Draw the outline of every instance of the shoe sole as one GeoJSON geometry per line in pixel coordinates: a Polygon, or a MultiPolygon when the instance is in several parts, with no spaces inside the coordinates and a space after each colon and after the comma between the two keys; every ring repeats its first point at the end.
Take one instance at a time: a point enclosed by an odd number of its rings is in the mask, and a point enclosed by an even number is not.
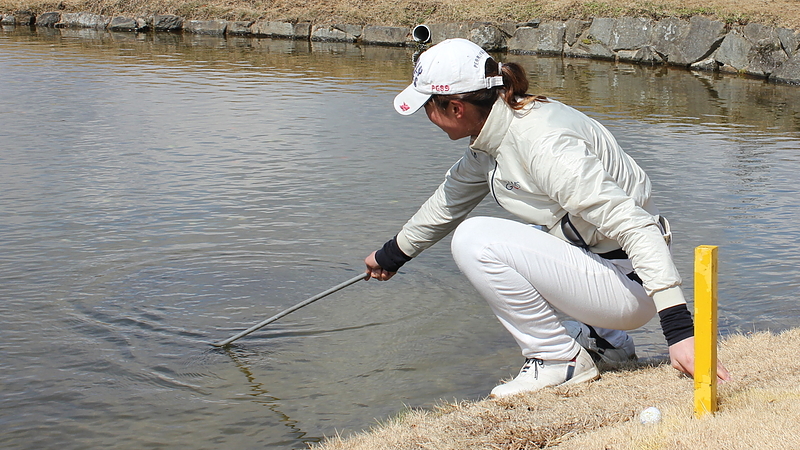
{"type": "Polygon", "coordinates": [[[559,386],[569,385],[593,381],[598,379],[601,377],[599,371],[595,366],[593,368],[581,374],[566,381],[559,386]]]}

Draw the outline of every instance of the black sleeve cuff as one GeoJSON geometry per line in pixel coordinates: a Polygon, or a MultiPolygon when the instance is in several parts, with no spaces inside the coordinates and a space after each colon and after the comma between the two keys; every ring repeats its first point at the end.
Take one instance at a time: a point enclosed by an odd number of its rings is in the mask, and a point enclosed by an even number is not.
{"type": "Polygon", "coordinates": [[[672,345],[690,337],[694,336],[694,327],[691,314],[688,309],[686,304],[680,304],[665,309],[659,312],[660,321],[663,333],[667,341],[668,345],[672,345]]]}
{"type": "Polygon", "coordinates": [[[395,237],[385,243],[383,247],[376,252],[375,257],[377,263],[385,270],[389,272],[397,272],[401,266],[412,259],[412,258],[403,253],[399,247],[395,235],[395,237]]]}

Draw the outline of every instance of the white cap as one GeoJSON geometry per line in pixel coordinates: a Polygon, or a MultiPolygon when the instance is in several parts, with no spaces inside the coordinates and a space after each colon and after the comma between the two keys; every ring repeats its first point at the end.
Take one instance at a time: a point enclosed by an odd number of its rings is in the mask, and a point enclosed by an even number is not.
{"type": "Polygon", "coordinates": [[[485,62],[491,56],[478,45],[468,40],[458,38],[445,40],[427,50],[420,55],[414,70],[412,84],[395,97],[394,106],[398,113],[405,115],[409,115],[415,112],[424,105],[433,94],[447,95],[465,93],[503,85],[502,76],[485,77],[485,62]]]}

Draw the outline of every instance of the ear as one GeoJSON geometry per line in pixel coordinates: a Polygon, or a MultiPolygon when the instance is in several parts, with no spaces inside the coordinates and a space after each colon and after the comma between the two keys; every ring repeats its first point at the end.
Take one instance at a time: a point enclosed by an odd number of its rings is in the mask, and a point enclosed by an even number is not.
{"type": "Polygon", "coordinates": [[[456,119],[460,119],[464,117],[466,107],[464,102],[460,100],[451,100],[448,105],[448,110],[456,119]]]}

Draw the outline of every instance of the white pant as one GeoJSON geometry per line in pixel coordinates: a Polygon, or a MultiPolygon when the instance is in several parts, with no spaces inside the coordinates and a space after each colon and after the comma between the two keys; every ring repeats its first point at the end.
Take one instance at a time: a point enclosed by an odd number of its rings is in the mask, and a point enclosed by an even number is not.
{"type": "Polygon", "coordinates": [[[620,345],[625,338],[624,330],[637,328],[648,322],[656,313],[654,303],[639,284],[631,280],[612,262],[546,233],[533,226],[499,218],[475,217],[464,221],[455,231],[451,246],[454,258],[460,269],[488,302],[494,313],[519,344],[524,357],[548,360],[569,360],[578,353],[578,345],[567,333],[555,313],[556,309],[577,320],[596,327],[599,334],[613,345],[620,345]]]}

